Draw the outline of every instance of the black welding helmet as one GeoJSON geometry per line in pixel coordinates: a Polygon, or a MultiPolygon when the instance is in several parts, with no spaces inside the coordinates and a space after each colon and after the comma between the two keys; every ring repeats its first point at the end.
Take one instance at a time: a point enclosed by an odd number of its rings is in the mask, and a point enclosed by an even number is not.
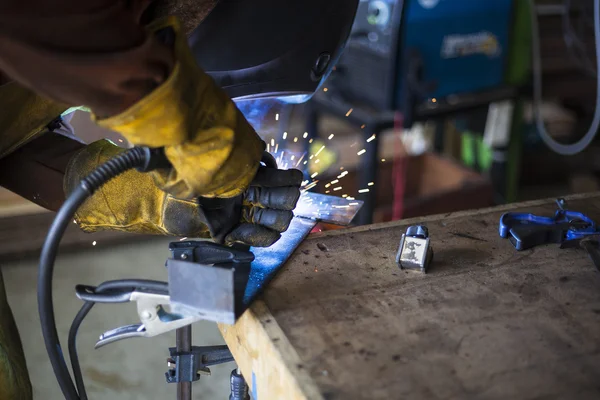
{"type": "Polygon", "coordinates": [[[302,101],[315,92],[328,75],[340,55],[350,31],[359,0],[221,0],[190,36],[190,45],[198,63],[233,99],[239,99],[289,96],[290,100],[302,101]]]}

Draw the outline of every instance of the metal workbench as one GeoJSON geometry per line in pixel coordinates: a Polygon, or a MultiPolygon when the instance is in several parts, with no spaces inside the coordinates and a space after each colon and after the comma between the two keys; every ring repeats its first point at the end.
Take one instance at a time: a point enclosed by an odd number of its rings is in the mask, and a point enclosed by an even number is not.
{"type": "MultiPolygon", "coordinates": [[[[553,200],[548,200],[376,225],[312,235],[301,245],[264,294],[241,318],[235,326],[220,325],[221,330],[257,400],[298,399],[600,399],[600,274],[582,250],[561,250],[555,244],[518,253],[509,242],[498,237],[497,225],[500,215],[507,210],[525,210],[551,215],[556,206],[553,200]],[[408,224],[423,223],[428,226],[435,254],[430,273],[424,275],[400,271],[393,260],[401,237],[408,224]]],[[[600,193],[576,196],[567,200],[570,206],[600,221],[600,193]]]]}

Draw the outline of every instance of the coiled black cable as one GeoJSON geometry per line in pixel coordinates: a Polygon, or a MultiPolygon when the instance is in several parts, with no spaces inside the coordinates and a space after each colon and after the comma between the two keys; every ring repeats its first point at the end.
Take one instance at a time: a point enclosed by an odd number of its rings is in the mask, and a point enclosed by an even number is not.
{"type": "Polygon", "coordinates": [[[58,336],[53,306],[52,289],[52,282],[54,265],[60,241],[67,227],[80,205],[99,188],[108,181],[128,170],[135,168],[143,170],[149,170],[155,168],[163,161],[160,156],[155,158],[159,161],[152,162],[153,155],[161,155],[160,150],[141,147],[135,147],[130,149],[101,165],[84,179],[67,198],[57,214],[49,230],[43,245],[40,258],[37,293],[40,319],[45,344],[54,372],[64,396],[68,400],[79,400],[80,398],[68,370],[58,336]]]}

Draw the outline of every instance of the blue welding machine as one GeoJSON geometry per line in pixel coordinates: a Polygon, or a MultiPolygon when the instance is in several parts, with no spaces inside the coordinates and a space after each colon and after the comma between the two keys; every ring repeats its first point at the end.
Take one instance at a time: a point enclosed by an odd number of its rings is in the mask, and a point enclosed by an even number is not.
{"type": "Polygon", "coordinates": [[[360,4],[347,47],[338,65],[338,72],[332,83],[347,99],[365,102],[381,110],[393,110],[401,108],[406,90],[408,70],[407,61],[418,57],[420,61],[419,80],[424,83],[419,97],[443,99],[451,95],[470,94],[494,89],[504,85],[513,10],[513,0],[362,0],[360,4]]]}

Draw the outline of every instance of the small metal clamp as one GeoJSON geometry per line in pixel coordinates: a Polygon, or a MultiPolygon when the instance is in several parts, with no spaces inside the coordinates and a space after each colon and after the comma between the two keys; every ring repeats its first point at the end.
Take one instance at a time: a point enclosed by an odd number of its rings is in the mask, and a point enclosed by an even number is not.
{"type": "Polygon", "coordinates": [[[433,257],[433,250],[431,246],[427,227],[420,225],[415,225],[408,228],[405,234],[402,235],[398,252],[396,256],[396,262],[401,269],[416,270],[425,273],[433,257]]]}
{"type": "Polygon", "coordinates": [[[167,360],[167,364],[170,368],[165,374],[167,383],[192,382],[199,380],[201,375],[210,375],[211,371],[208,367],[214,365],[235,361],[228,347],[224,345],[222,346],[193,346],[191,352],[177,352],[176,348],[169,348],[171,357],[167,360]]]}
{"type": "Polygon", "coordinates": [[[121,303],[134,301],[137,305],[137,311],[140,323],[123,326],[104,332],[100,337],[95,346],[96,349],[119,340],[136,337],[153,337],[191,324],[201,319],[197,316],[183,315],[167,311],[165,307],[170,305],[170,300],[165,283],[165,292],[146,291],[141,288],[132,288],[124,290],[114,290],[104,293],[96,293],[96,287],[84,285],[76,285],[76,296],[85,301],[90,301],[100,303],[121,303]]]}

